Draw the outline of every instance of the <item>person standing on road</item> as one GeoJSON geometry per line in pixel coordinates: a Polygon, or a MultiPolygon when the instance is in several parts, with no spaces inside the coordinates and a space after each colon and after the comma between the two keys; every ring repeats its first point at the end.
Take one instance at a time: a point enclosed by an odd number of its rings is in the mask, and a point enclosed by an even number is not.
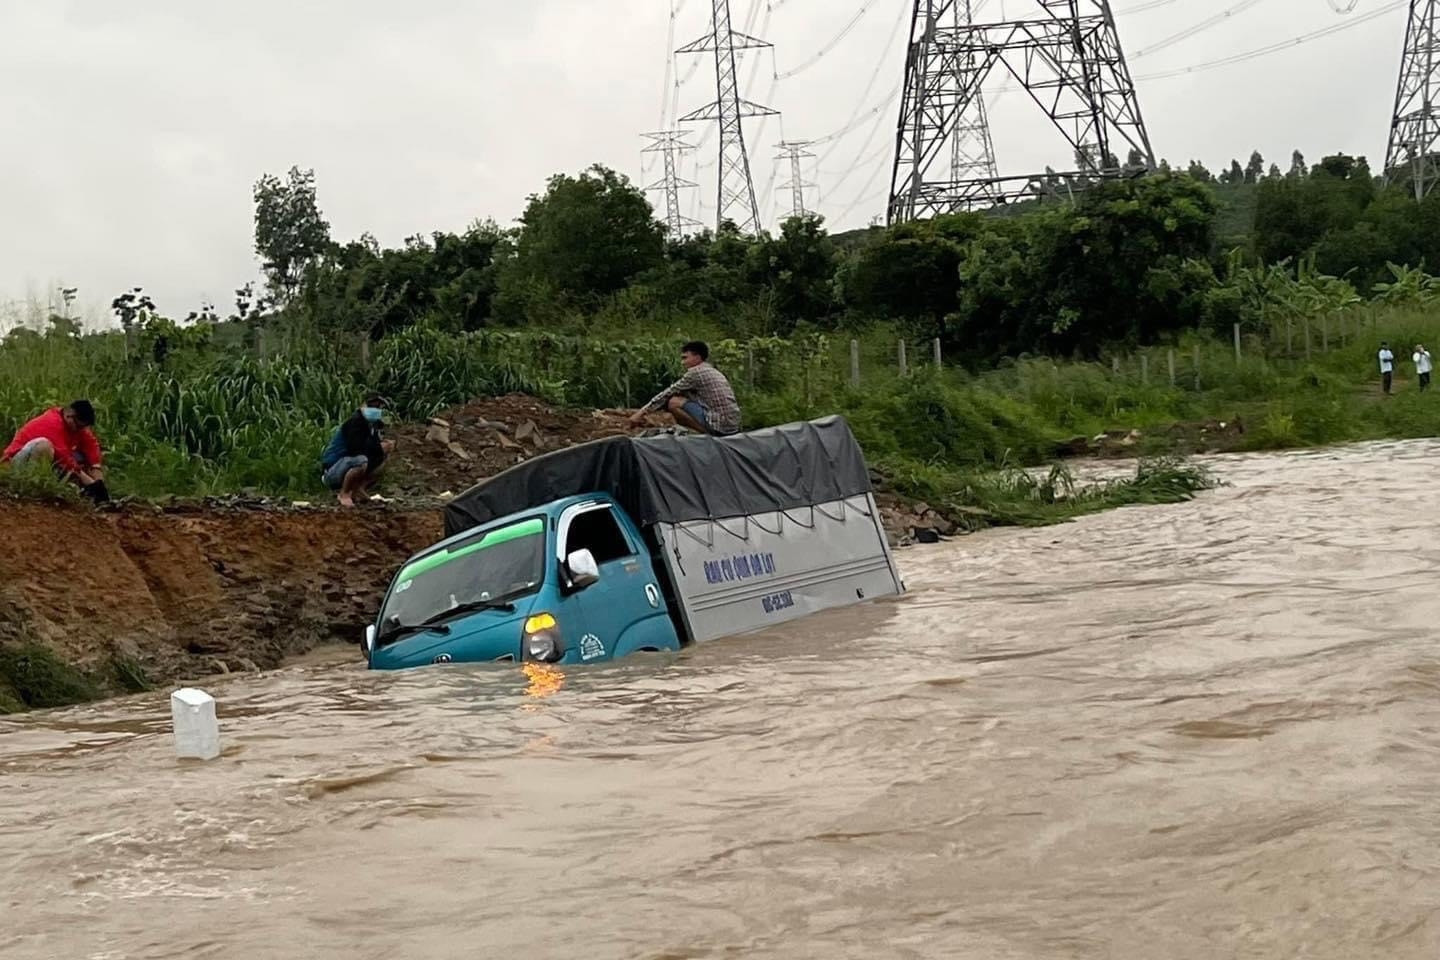
{"type": "Polygon", "coordinates": [[[1416,368],[1420,392],[1426,391],[1430,384],[1433,367],[1431,355],[1422,344],[1416,346],[1413,358],[1416,368]]]}
{"type": "Polygon", "coordinates": [[[647,412],[667,410],[678,424],[698,432],[718,436],[728,436],[739,432],[741,424],[740,408],[728,379],[708,362],[709,348],[703,341],[690,341],[681,348],[681,358],[685,371],[681,378],[656,396],[630,418],[632,425],[642,425],[647,412]]]}
{"type": "Polygon", "coordinates": [[[336,492],[339,503],[345,507],[354,507],[354,496],[365,492],[377,479],[387,456],[394,448],[394,441],[383,438],[382,432],[385,401],[380,396],[373,394],[366,398],[361,407],[336,429],[321,458],[322,478],[327,487],[336,492]]]}
{"type": "Polygon", "coordinates": [[[1379,365],[1382,378],[1382,391],[1387,395],[1391,393],[1393,378],[1394,356],[1387,342],[1382,342],[1378,354],[1379,365]]]}

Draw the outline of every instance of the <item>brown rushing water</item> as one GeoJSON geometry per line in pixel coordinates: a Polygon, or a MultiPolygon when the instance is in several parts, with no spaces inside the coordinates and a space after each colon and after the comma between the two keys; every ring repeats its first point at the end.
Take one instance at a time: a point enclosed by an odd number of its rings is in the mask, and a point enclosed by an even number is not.
{"type": "Polygon", "coordinates": [[[1436,641],[1440,442],[1214,461],[1229,486],[1186,505],[1120,510],[1055,529],[995,532],[900,554],[913,593],[901,600],[812,618],[771,634],[717,641],[679,656],[555,673],[455,668],[376,676],[335,660],[217,684],[227,754],[208,766],[174,761],[164,694],[0,723],[0,958],[446,958],[929,957],[994,958],[1435,957],[1440,951],[1440,650],[1436,641]]]}

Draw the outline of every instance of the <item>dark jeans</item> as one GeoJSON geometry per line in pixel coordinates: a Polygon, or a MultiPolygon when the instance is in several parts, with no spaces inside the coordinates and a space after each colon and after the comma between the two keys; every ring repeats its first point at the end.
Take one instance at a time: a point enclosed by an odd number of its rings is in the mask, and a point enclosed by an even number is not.
{"type": "Polygon", "coordinates": [[[1419,389],[1423,392],[1429,388],[1432,374],[1429,372],[1425,372],[1418,375],[1419,385],[1419,389]]]}
{"type": "Polygon", "coordinates": [[[1393,373],[1388,371],[1382,373],[1382,384],[1384,393],[1388,394],[1391,393],[1393,378],[1393,373]]]}

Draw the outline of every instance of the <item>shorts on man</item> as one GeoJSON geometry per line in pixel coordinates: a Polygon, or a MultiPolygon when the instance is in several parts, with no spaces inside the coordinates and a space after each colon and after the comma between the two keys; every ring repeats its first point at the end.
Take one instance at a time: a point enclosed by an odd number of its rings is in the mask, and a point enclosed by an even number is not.
{"type": "Polygon", "coordinates": [[[324,471],[323,476],[323,482],[329,490],[340,490],[348,473],[355,468],[369,469],[369,458],[364,455],[342,457],[324,471]]]}
{"type": "Polygon", "coordinates": [[[687,399],[682,406],[683,411],[709,432],[713,434],[715,431],[710,421],[708,408],[700,401],[693,399],[687,399]]]}
{"type": "MultiPolygon", "coordinates": [[[[52,444],[47,438],[36,438],[28,442],[23,446],[12,456],[10,461],[13,466],[21,467],[32,461],[39,458],[40,451],[44,449],[52,467],[58,476],[64,477],[67,471],[55,461],[52,444]]],[[[85,470],[89,465],[88,460],[83,451],[77,450],[71,452],[78,467],[85,470]]]]}

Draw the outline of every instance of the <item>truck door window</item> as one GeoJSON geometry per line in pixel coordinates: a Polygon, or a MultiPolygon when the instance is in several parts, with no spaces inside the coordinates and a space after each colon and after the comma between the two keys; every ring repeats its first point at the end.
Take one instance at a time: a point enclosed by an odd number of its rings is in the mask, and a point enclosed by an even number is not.
{"type": "Polygon", "coordinates": [[[565,555],[584,549],[590,550],[598,565],[633,555],[633,551],[610,509],[603,508],[588,511],[575,516],[569,527],[565,555]]]}

